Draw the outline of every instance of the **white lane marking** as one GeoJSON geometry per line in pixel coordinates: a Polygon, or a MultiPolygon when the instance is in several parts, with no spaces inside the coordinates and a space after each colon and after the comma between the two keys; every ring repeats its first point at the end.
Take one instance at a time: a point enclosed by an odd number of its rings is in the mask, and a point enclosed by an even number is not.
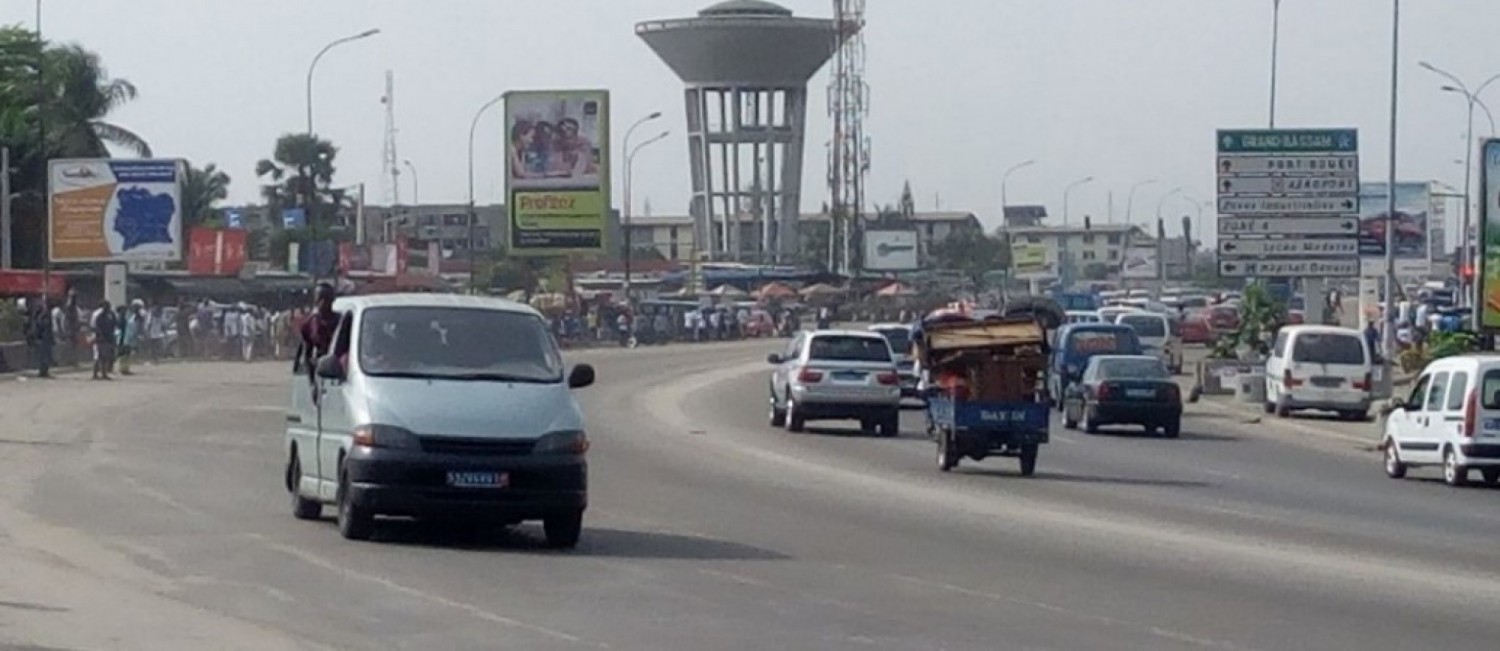
{"type": "Polygon", "coordinates": [[[549,628],[527,623],[486,610],[472,604],[454,600],[398,583],[388,578],[356,571],[290,545],[274,542],[260,534],[248,534],[248,536],[261,542],[269,548],[296,558],[314,566],[348,578],[366,582],[415,598],[465,612],[482,620],[528,631],[567,642],[601,648],[609,648],[607,644],[586,641],[576,636],[549,628]]]}
{"type": "Polygon", "coordinates": [[[947,583],[927,580],[903,575],[889,575],[889,578],[926,588],[939,590],[1009,604],[1029,607],[1112,626],[1141,630],[1153,635],[1199,646],[1240,651],[1257,651],[1251,647],[1246,647],[1225,641],[1204,639],[1162,627],[1082,611],[1041,601],[1032,600],[977,590],[947,583]]]}
{"type": "Polygon", "coordinates": [[[1030,521],[1036,530],[1048,528],[1069,539],[1111,541],[1114,550],[1123,536],[1142,541],[1143,548],[1194,550],[1192,561],[1225,571],[1234,570],[1250,578],[1265,578],[1267,572],[1306,580],[1313,577],[1355,585],[1366,592],[1379,588],[1392,598],[1410,599],[1412,588],[1426,589],[1422,603],[1434,608],[1438,597],[1454,607],[1472,607],[1486,599],[1500,600],[1500,573],[1479,571],[1455,572],[1452,568],[1419,558],[1354,553],[1322,543],[1294,543],[1275,538],[1127,518],[1118,514],[1051,499],[1026,498],[1013,495],[1002,501],[983,495],[955,491],[952,483],[894,483],[873,473],[823,463],[725,437],[689,437],[682,434],[699,426],[686,413],[680,396],[763,370],[763,364],[748,363],[680,376],[648,390],[642,403],[654,417],[671,426],[663,433],[673,433],[700,446],[719,447],[722,452],[792,469],[808,476],[798,485],[836,490],[836,484],[854,488],[854,495],[888,500],[888,504],[909,504],[929,514],[934,505],[946,505],[965,517],[997,522],[1030,521]],[[1213,559],[1209,552],[1246,561],[1235,568],[1213,559]]]}
{"type": "Polygon", "coordinates": [[[179,501],[164,492],[148,486],[135,478],[128,475],[120,475],[120,481],[135,491],[168,507],[195,518],[207,518],[206,514],[179,501]]]}

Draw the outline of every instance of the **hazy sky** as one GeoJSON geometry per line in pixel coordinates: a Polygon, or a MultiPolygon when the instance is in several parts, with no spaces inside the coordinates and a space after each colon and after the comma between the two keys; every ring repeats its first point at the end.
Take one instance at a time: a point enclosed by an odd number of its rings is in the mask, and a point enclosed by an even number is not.
{"type": "MultiPolygon", "coordinates": [[[[340,146],[338,182],[366,182],[371,202],[382,200],[383,72],[395,71],[400,155],[418,167],[422,202],[463,202],[466,195],[466,146],[469,121],[482,103],[508,89],[600,87],[612,90],[617,139],[634,118],[661,109],[675,136],[636,157],[636,209],[648,197],[656,214],[685,214],[689,189],[681,85],[633,32],[636,21],[690,15],[710,2],[701,0],[44,0],[43,32],[48,39],[78,42],[101,54],[110,72],[137,84],[141,98],[111,117],[146,137],[158,154],[217,164],[233,175],[232,201],[255,201],[254,162],[269,155],[277,135],[304,128],[306,67],[319,48],[332,39],[377,26],[383,34],[333,50],[318,67],[315,92],[316,130],[340,146]]],[[[1263,126],[1266,121],[1272,0],[869,0],[867,42],[874,160],[868,196],[891,203],[909,178],[920,208],[970,209],[995,225],[1003,170],[1032,157],[1038,164],[1011,177],[1010,203],[1044,203],[1060,219],[1062,188],[1088,174],[1098,180],[1072,194],[1073,218],[1106,219],[1109,191],[1113,191],[1116,219],[1123,219],[1127,189],[1138,180],[1161,179],[1136,195],[1135,220],[1154,215],[1159,197],[1178,185],[1201,202],[1213,199],[1214,128],[1263,126]]],[[[1383,180],[1387,169],[1391,0],[1284,0],[1278,126],[1352,126],[1361,129],[1363,177],[1383,180]]],[[[1411,180],[1437,179],[1461,188],[1465,105],[1460,95],[1440,92],[1441,80],[1416,65],[1426,59],[1474,84],[1500,71],[1500,0],[1407,0],[1403,5],[1399,176],[1411,180]]],[[[815,210],[825,199],[822,143],[828,139],[824,72],[811,81],[804,208],[815,210]]],[[[478,202],[499,202],[502,192],[502,122],[496,110],[481,122],[476,158],[478,202]]],[[[0,22],[33,25],[32,0],[4,0],[0,22]]],[[[828,16],[831,1],[784,0],[799,15],[828,16]]],[[[1174,198],[1166,213],[1180,217],[1191,205],[1174,198]]],[[[1500,108],[1500,82],[1483,96],[1500,108]]],[[[403,176],[402,199],[411,199],[410,177],[403,176]]],[[[1475,133],[1489,129],[1481,115],[1475,133]]]]}

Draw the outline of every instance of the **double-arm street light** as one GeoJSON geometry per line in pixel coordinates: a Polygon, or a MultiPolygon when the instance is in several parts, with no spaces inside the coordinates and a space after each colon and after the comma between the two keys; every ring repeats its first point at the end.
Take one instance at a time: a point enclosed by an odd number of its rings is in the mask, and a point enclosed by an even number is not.
{"type": "Polygon", "coordinates": [[[659,111],[655,111],[635,121],[627,130],[623,142],[623,147],[626,153],[624,170],[623,197],[624,203],[622,235],[623,240],[624,278],[623,293],[627,303],[630,301],[632,286],[632,257],[633,247],[631,227],[632,215],[632,196],[631,191],[633,158],[639,149],[668,137],[668,132],[664,131],[658,135],[632,148],[631,140],[635,131],[646,123],[659,119],[663,114],[659,111]]]}
{"type": "MultiPolygon", "coordinates": [[[[1475,106],[1481,104],[1479,97],[1485,89],[1500,78],[1500,73],[1490,77],[1472,91],[1458,77],[1423,60],[1419,66],[1450,81],[1452,85],[1446,85],[1442,89],[1463,95],[1467,103],[1467,121],[1465,143],[1464,209],[1461,218],[1459,259],[1463,269],[1473,264],[1470,253],[1470,237],[1472,201],[1472,155],[1475,148],[1473,133],[1474,111],[1475,106]]],[[[1475,304],[1464,299],[1469,298],[1469,292],[1463,292],[1462,304],[1475,304]]]]}

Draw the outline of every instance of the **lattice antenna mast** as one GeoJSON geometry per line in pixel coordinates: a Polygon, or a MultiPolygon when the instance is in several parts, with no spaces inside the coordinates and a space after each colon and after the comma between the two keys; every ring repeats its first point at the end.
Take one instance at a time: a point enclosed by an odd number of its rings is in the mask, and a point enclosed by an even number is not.
{"type": "Polygon", "coordinates": [[[870,145],[863,127],[868,111],[868,87],[865,81],[865,51],[863,39],[865,0],[833,0],[838,48],[834,56],[834,66],[829,89],[829,110],[833,125],[833,137],[830,147],[829,175],[831,204],[830,213],[829,269],[848,276],[856,271],[853,256],[853,246],[860,231],[864,200],[864,180],[869,169],[870,145]]]}
{"type": "Polygon", "coordinates": [[[382,99],[385,109],[385,120],[382,159],[382,189],[384,198],[388,205],[394,206],[400,204],[400,186],[399,181],[400,171],[397,147],[397,129],[395,119],[394,72],[388,69],[385,74],[385,93],[382,99]]]}

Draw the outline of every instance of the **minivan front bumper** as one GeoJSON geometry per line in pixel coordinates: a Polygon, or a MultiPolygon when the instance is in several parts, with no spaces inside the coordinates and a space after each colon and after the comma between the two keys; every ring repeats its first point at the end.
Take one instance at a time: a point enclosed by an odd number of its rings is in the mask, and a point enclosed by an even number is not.
{"type": "Polygon", "coordinates": [[[587,507],[587,463],[582,455],[493,455],[437,454],[416,450],[355,447],[345,461],[349,484],[349,500],[379,515],[419,517],[426,516],[457,516],[505,521],[536,520],[563,511],[579,510],[587,507]],[[506,480],[502,487],[457,487],[448,485],[449,472],[500,473],[506,480]]]}

